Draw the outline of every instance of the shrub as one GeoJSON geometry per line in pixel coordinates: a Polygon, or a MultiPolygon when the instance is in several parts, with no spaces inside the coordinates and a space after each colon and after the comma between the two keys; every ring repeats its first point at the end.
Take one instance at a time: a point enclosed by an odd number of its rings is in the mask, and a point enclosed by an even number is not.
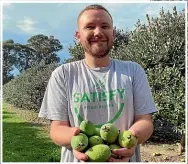
{"type": "Polygon", "coordinates": [[[59,64],[48,64],[50,65],[46,65],[34,67],[27,70],[16,78],[12,80],[8,83],[3,86],[3,96],[4,100],[16,106],[24,109],[28,109],[32,110],[39,111],[46,87],[49,79],[52,72],[58,65],[59,64]]]}

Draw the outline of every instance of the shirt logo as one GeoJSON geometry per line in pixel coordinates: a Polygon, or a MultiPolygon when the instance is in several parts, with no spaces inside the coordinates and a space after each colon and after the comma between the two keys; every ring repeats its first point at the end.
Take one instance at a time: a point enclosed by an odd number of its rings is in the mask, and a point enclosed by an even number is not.
{"type": "MultiPolygon", "coordinates": [[[[76,92],[73,94],[74,106],[74,112],[76,116],[79,120],[80,122],[84,120],[84,116],[81,116],[80,112],[79,111],[80,106],[84,105],[82,104],[87,104],[86,109],[87,110],[103,110],[107,107],[106,105],[107,103],[108,107],[116,107],[116,103],[117,103],[115,99],[119,99],[121,103],[117,106],[119,106],[119,108],[112,119],[105,123],[113,123],[118,119],[122,112],[124,108],[125,90],[124,88],[122,89],[107,90],[105,86],[105,83],[100,80],[99,81],[95,81],[95,85],[94,86],[96,90],[92,92],[85,92],[79,93],[81,92],[76,92]]],[[[100,123],[95,125],[97,127],[101,127],[104,123],[100,123]]]]}

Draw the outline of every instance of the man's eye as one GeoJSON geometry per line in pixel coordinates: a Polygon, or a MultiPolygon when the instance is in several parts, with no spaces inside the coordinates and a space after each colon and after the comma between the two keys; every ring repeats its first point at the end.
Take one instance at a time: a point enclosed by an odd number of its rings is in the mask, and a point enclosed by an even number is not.
{"type": "Polygon", "coordinates": [[[110,27],[106,25],[105,25],[101,27],[104,29],[106,29],[110,27]]]}
{"type": "Polygon", "coordinates": [[[95,27],[93,26],[87,26],[87,29],[93,29],[95,27]]]}

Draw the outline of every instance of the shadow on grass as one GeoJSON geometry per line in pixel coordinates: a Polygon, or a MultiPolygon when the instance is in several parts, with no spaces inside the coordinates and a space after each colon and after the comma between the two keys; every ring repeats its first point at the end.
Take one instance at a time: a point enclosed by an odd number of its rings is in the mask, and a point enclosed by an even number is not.
{"type": "Polygon", "coordinates": [[[13,118],[8,115],[3,115],[3,120],[6,119],[13,118]]]}
{"type": "Polygon", "coordinates": [[[11,112],[3,111],[3,121],[5,119],[9,119],[13,117],[11,116],[16,114],[17,113],[11,112]]]}
{"type": "Polygon", "coordinates": [[[60,147],[56,146],[49,138],[47,134],[45,134],[41,133],[40,128],[32,126],[31,126],[26,122],[21,123],[3,122],[3,162],[59,162],[60,160],[60,147]]]}
{"type": "Polygon", "coordinates": [[[17,113],[11,112],[3,111],[3,114],[12,114],[10,115],[15,114],[17,113]]]}

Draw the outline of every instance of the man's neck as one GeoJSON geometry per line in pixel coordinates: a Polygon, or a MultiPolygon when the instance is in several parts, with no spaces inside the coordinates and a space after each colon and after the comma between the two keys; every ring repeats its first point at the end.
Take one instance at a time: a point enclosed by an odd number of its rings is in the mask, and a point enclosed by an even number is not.
{"type": "Polygon", "coordinates": [[[91,68],[104,67],[106,67],[110,65],[110,60],[109,55],[104,56],[106,57],[100,58],[96,58],[92,56],[88,55],[85,55],[85,61],[87,65],[91,68]]]}

